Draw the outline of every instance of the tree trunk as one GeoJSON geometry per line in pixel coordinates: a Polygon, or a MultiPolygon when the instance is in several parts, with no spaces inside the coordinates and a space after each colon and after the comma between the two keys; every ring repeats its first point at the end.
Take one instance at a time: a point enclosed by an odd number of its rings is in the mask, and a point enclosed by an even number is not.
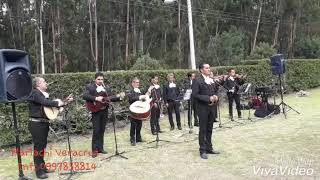
{"type": "Polygon", "coordinates": [[[93,25],[92,20],[92,16],[91,7],[92,3],[91,0],[88,0],[89,14],[89,22],[90,28],[89,26],[90,36],[90,46],[92,59],[95,64],[96,64],[95,60],[96,60],[94,51],[93,42],[93,34],[92,23],[93,25]]]}
{"type": "Polygon", "coordinates": [[[53,46],[52,44],[53,55],[54,71],[54,73],[57,73],[57,66],[56,53],[56,49],[55,34],[55,29],[54,20],[55,22],[54,17],[55,17],[53,8],[51,8],[52,16],[52,24],[51,22],[52,28],[52,42],[53,46]]]}
{"type": "Polygon", "coordinates": [[[12,17],[12,9],[10,6],[9,13],[10,25],[12,38],[13,46],[16,50],[17,47],[16,46],[15,38],[14,27],[12,17]]]}
{"type": "Polygon", "coordinates": [[[129,69],[128,68],[128,63],[129,47],[129,24],[130,16],[129,18],[130,14],[130,0],[127,0],[127,16],[126,31],[126,42],[125,57],[125,70],[129,69]]]}
{"type": "Polygon", "coordinates": [[[274,30],[274,33],[272,46],[275,47],[279,48],[278,41],[279,34],[280,22],[280,14],[281,2],[276,1],[274,16],[278,17],[277,18],[276,26],[274,30]]]}
{"type": "Polygon", "coordinates": [[[106,38],[105,34],[106,32],[106,28],[104,24],[103,28],[102,43],[102,61],[101,70],[103,71],[104,70],[105,62],[105,38],[106,38]]]}
{"type": "Polygon", "coordinates": [[[251,54],[252,55],[255,49],[257,36],[258,34],[260,23],[261,14],[262,10],[262,0],[260,0],[259,17],[258,15],[258,17],[256,29],[254,38],[253,45],[252,49],[251,54]]]}
{"type": "Polygon", "coordinates": [[[58,31],[57,29],[58,33],[58,41],[59,49],[58,47],[59,51],[59,73],[62,73],[62,42],[61,27],[60,11],[60,6],[59,1],[61,0],[57,0],[57,19],[58,31]]]}
{"type": "Polygon", "coordinates": [[[133,53],[132,51],[134,57],[135,56],[137,55],[137,38],[136,23],[136,15],[135,6],[133,6],[133,19],[132,23],[133,35],[133,40],[132,45],[133,53]]]}
{"type": "Polygon", "coordinates": [[[99,70],[98,52],[98,27],[97,12],[97,7],[96,0],[94,0],[94,11],[95,15],[94,13],[95,27],[95,67],[97,73],[99,70]]]}
{"type": "Polygon", "coordinates": [[[179,69],[182,69],[182,65],[181,50],[181,0],[178,0],[178,57],[179,69]]]}

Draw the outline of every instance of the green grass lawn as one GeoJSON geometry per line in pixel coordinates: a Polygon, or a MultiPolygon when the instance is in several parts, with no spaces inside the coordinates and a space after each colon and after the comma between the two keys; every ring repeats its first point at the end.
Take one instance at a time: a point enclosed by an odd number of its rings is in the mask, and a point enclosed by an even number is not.
{"type": "MultiPolygon", "coordinates": [[[[313,89],[309,97],[298,97],[293,94],[285,98],[286,102],[302,113],[298,115],[290,110],[286,120],[283,114],[276,115],[268,119],[253,118],[254,121],[240,120],[241,123],[227,123],[227,109],[222,107],[222,120],[225,125],[221,128],[216,127],[213,137],[214,148],[222,153],[218,155],[210,155],[208,160],[200,159],[198,150],[199,146],[197,138],[198,129],[194,128],[192,134],[182,134],[186,131],[169,131],[169,124],[166,118],[161,119],[161,127],[165,132],[160,134],[160,138],[172,142],[160,142],[159,147],[154,148],[154,143],[146,144],[156,138],[150,134],[149,122],[145,122],[142,131],[143,138],[146,142],[138,144],[133,148],[129,143],[129,125],[118,131],[119,151],[125,151],[124,155],[130,159],[114,158],[110,160],[102,160],[114,153],[114,142],[110,127],[105,136],[105,148],[109,153],[105,155],[100,155],[96,158],[75,156],[74,161],[97,165],[93,173],[77,174],[72,179],[220,179],[316,179],[320,179],[320,93],[320,89],[313,89]],[[311,175],[296,175],[296,170],[308,170],[311,175]],[[275,171],[280,169],[284,170],[285,175],[275,171]]],[[[10,152],[5,152],[0,158],[0,179],[17,179],[17,161],[15,156],[11,156],[10,152]]],[[[92,138],[88,135],[72,137],[72,146],[74,150],[90,150],[92,138]]],[[[69,160],[67,156],[58,156],[54,151],[53,155],[47,158],[46,162],[56,163],[69,160]]],[[[67,149],[66,141],[60,141],[55,143],[51,143],[53,151],[67,149]]],[[[52,173],[49,179],[67,179],[67,176],[59,175],[59,171],[52,173]]],[[[32,156],[22,157],[23,164],[31,164],[32,156]]],[[[35,178],[34,171],[25,170],[25,175],[35,178]]],[[[182,123],[185,118],[182,114],[182,123]]],[[[244,117],[248,116],[246,111],[244,117]]]]}

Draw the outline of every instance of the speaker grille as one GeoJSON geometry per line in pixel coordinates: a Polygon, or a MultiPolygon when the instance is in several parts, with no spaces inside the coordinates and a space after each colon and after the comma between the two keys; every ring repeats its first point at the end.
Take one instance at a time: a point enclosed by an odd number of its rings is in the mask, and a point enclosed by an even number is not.
{"type": "Polygon", "coordinates": [[[19,100],[27,98],[30,94],[32,89],[32,80],[30,75],[26,70],[22,69],[15,69],[9,73],[9,75],[6,81],[7,91],[7,97],[9,101],[12,100],[12,101],[19,100]]]}

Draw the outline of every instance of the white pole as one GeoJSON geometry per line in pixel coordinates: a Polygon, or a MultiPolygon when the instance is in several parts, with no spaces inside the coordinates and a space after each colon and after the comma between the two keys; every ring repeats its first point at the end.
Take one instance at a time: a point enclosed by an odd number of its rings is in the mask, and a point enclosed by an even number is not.
{"type": "Polygon", "coordinates": [[[43,5],[43,1],[41,0],[40,11],[40,23],[39,27],[40,35],[40,41],[41,55],[40,53],[41,61],[41,74],[45,74],[44,58],[43,40],[42,25],[42,19],[43,5]]]}
{"type": "Polygon", "coordinates": [[[189,32],[190,49],[190,60],[191,68],[194,70],[196,70],[195,56],[194,41],[193,26],[192,17],[192,13],[191,0],[187,0],[188,12],[188,16],[189,32]]]}

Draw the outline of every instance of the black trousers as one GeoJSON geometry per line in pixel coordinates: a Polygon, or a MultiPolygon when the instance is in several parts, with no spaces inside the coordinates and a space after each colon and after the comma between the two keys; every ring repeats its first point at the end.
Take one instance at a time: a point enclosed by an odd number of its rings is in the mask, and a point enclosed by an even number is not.
{"type": "Polygon", "coordinates": [[[235,93],[227,93],[229,104],[229,116],[232,117],[233,117],[233,102],[234,100],[236,104],[236,108],[237,110],[238,116],[241,116],[241,111],[240,98],[239,94],[235,93]]]}
{"type": "Polygon", "coordinates": [[[216,115],[216,108],[214,106],[210,106],[202,104],[198,104],[198,108],[199,124],[199,144],[200,148],[199,149],[200,153],[204,153],[207,151],[213,150],[212,143],[212,137],[213,125],[216,115]]]}
{"type": "Polygon", "coordinates": [[[192,118],[191,117],[193,113],[194,120],[194,124],[198,124],[199,123],[198,116],[197,105],[197,101],[193,99],[189,100],[188,101],[188,124],[190,128],[191,126],[191,122],[192,118]]]}
{"type": "Polygon", "coordinates": [[[153,133],[157,131],[158,133],[160,130],[159,120],[160,116],[160,111],[159,107],[157,107],[153,106],[151,110],[151,117],[150,121],[151,131],[153,133]]]}
{"type": "Polygon", "coordinates": [[[178,127],[181,127],[180,108],[179,110],[180,104],[180,102],[176,101],[169,101],[167,102],[168,104],[168,112],[169,122],[171,127],[174,127],[173,117],[172,115],[174,109],[176,117],[176,122],[178,127]]]}
{"type": "Polygon", "coordinates": [[[143,121],[134,119],[130,117],[129,116],[131,124],[130,131],[130,139],[133,140],[141,140],[141,134],[142,122],[143,121]]]}
{"type": "Polygon", "coordinates": [[[33,156],[36,174],[39,175],[44,173],[45,167],[44,155],[44,151],[47,145],[47,140],[49,129],[49,123],[47,122],[39,122],[29,121],[28,127],[30,132],[32,136],[32,140],[34,145],[34,151],[33,156]]]}
{"type": "Polygon", "coordinates": [[[104,144],[104,134],[107,121],[108,117],[108,109],[106,109],[101,111],[93,113],[92,114],[93,133],[92,136],[92,152],[100,152],[104,150],[103,146],[104,144]]]}

